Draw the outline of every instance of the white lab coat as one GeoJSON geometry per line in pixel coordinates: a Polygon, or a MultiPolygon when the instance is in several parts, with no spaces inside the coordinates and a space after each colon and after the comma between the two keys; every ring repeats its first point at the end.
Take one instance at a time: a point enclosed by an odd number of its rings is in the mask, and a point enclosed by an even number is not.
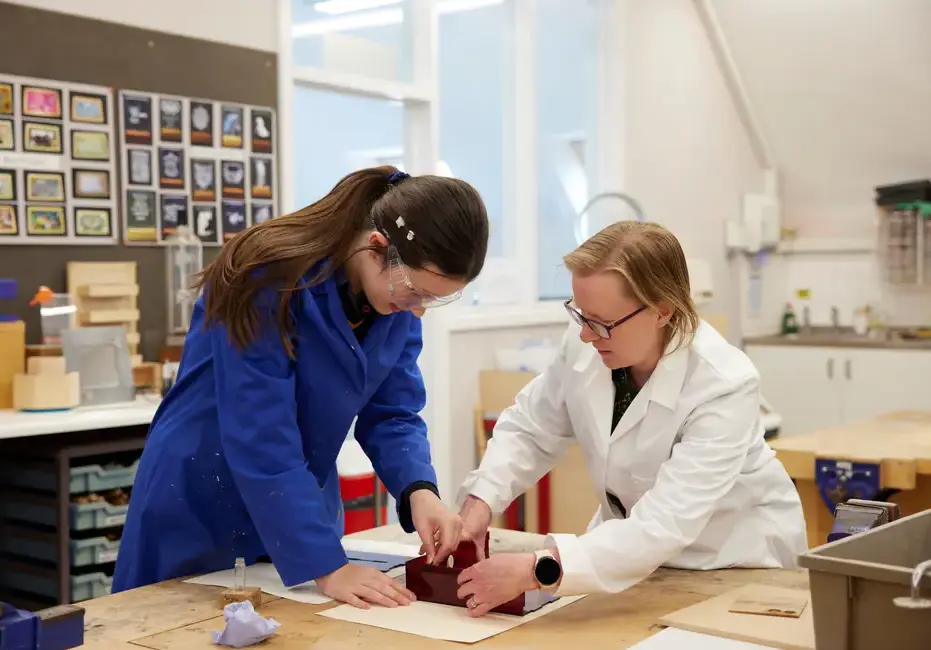
{"type": "Polygon", "coordinates": [[[610,436],[614,390],[610,372],[592,346],[580,341],[578,325],[569,328],[554,364],[524,387],[515,404],[501,414],[479,468],[469,474],[458,496],[460,503],[469,493],[478,496],[498,514],[550,470],[573,440],[580,442],[600,504],[585,535],[550,534],[546,545],[558,548],[564,574],[556,595],[622,591],[650,575],[659,566],[704,570],[737,567],[775,568],[796,566],[797,556],[808,548],[800,499],[790,478],[763,437],[758,372],[746,355],[702,321],[692,342],[663,357],[610,436]],[[610,504],[605,491],[617,496],[628,512],[626,518],[610,504]]]}

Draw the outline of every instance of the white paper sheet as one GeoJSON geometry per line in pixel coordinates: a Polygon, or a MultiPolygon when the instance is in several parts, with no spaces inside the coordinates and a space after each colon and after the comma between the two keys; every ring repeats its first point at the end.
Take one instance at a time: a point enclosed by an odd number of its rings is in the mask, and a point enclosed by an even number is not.
{"type": "Polygon", "coordinates": [[[519,616],[500,614],[488,614],[482,617],[471,618],[465,608],[418,601],[406,606],[391,608],[374,606],[367,610],[355,608],[349,605],[342,605],[317,613],[322,616],[436,639],[465,643],[475,643],[494,636],[562,608],[585,596],[574,596],[561,598],[530,614],[519,616]]]}
{"type": "Polygon", "coordinates": [[[708,635],[691,632],[675,628],[667,628],[633,646],[630,650],[681,650],[685,648],[689,650],[771,650],[765,646],[708,635]]]}
{"type": "MultiPolygon", "coordinates": [[[[313,581],[289,588],[284,585],[277,571],[272,564],[264,563],[247,567],[247,585],[253,587],[258,587],[265,593],[273,596],[310,604],[324,604],[333,600],[325,596],[313,581]]],[[[419,555],[419,547],[401,543],[345,538],[342,540],[345,551],[361,551],[415,557],[419,555]]],[[[232,588],[234,580],[233,568],[185,580],[188,583],[232,588]]],[[[387,575],[395,577],[404,573],[404,566],[387,572],[387,575]]]]}
{"type": "Polygon", "coordinates": [[[419,550],[419,545],[404,544],[396,542],[380,541],[350,538],[343,538],[342,543],[344,550],[348,552],[354,551],[378,553],[385,554],[403,556],[410,558],[418,557],[420,555],[419,550]]]}

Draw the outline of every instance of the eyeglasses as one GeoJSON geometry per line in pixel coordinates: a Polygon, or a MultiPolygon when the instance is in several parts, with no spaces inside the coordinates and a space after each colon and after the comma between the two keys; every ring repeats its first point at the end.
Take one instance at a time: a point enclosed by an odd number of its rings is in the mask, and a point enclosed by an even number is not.
{"type": "Polygon", "coordinates": [[[587,327],[598,337],[605,340],[610,338],[612,330],[626,322],[646,309],[646,305],[644,305],[622,318],[612,323],[605,323],[587,318],[577,309],[570,304],[571,299],[563,303],[566,309],[575,322],[584,327],[587,327]]]}
{"type": "Polygon", "coordinates": [[[462,296],[462,289],[446,296],[436,296],[420,289],[411,281],[409,269],[403,263],[395,245],[389,244],[387,251],[389,282],[388,288],[393,300],[398,307],[404,309],[423,309],[440,307],[454,302],[462,296]]]}

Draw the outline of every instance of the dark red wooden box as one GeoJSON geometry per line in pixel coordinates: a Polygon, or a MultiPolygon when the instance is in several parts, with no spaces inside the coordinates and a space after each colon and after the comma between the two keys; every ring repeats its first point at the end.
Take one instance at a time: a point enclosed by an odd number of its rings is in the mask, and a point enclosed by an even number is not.
{"type": "MultiPolygon", "coordinates": [[[[419,600],[457,606],[466,607],[466,599],[460,599],[457,594],[459,589],[458,576],[465,569],[477,562],[475,546],[470,542],[463,542],[452,555],[453,565],[443,564],[434,566],[427,563],[426,556],[421,556],[407,561],[405,567],[407,588],[413,592],[419,600]]],[[[522,616],[537,610],[546,604],[556,599],[552,594],[541,590],[534,590],[523,594],[514,599],[491,610],[493,612],[522,616]]],[[[485,556],[489,554],[489,537],[486,533],[485,544],[485,556]]]]}

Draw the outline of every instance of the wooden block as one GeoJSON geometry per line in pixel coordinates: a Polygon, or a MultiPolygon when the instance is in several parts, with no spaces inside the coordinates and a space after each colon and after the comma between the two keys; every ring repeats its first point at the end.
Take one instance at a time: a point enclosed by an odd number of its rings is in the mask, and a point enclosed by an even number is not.
{"type": "Polygon", "coordinates": [[[801,592],[796,594],[762,594],[742,596],[736,599],[729,609],[729,612],[793,618],[800,617],[808,602],[808,593],[801,592]]]}
{"type": "Polygon", "coordinates": [[[731,612],[730,608],[739,600],[769,601],[775,599],[790,599],[802,595],[809,597],[808,591],[795,590],[760,584],[750,584],[709,599],[661,617],[657,622],[664,625],[698,633],[788,650],[815,650],[812,607],[805,607],[799,618],[791,618],[767,616],[749,616],[745,614],[731,612]]]}
{"type": "Polygon", "coordinates": [[[25,373],[25,348],[25,323],[21,321],[0,323],[0,409],[13,408],[13,387],[15,375],[25,373]]]}
{"type": "Polygon", "coordinates": [[[31,344],[26,346],[26,359],[36,356],[62,356],[63,353],[60,345],[46,344],[31,344]]]}
{"type": "Polygon", "coordinates": [[[81,295],[91,298],[105,298],[128,297],[138,296],[139,290],[138,285],[130,284],[94,284],[90,285],[82,286],[80,290],[81,295]]]}
{"type": "Polygon", "coordinates": [[[259,608],[262,604],[262,593],[260,588],[254,587],[247,587],[240,589],[227,589],[220,593],[219,604],[221,609],[232,603],[249,601],[253,603],[254,608],[259,608]]]}
{"type": "Polygon", "coordinates": [[[161,393],[163,381],[162,376],[162,364],[154,362],[142,362],[132,368],[134,384],[137,388],[145,388],[153,390],[157,393],[161,393]]]}
{"type": "Polygon", "coordinates": [[[138,309],[94,309],[85,312],[83,322],[87,324],[113,324],[133,322],[138,321],[140,316],[138,309]]]}
{"type": "Polygon", "coordinates": [[[19,374],[15,376],[13,387],[13,407],[18,410],[29,411],[61,410],[73,408],[80,404],[80,390],[79,373],[73,372],[59,375],[51,374],[19,374]]]}
{"type": "Polygon", "coordinates": [[[64,375],[66,372],[66,365],[64,357],[48,357],[36,356],[27,359],[27,374],[34,375],[64,375]]]}

